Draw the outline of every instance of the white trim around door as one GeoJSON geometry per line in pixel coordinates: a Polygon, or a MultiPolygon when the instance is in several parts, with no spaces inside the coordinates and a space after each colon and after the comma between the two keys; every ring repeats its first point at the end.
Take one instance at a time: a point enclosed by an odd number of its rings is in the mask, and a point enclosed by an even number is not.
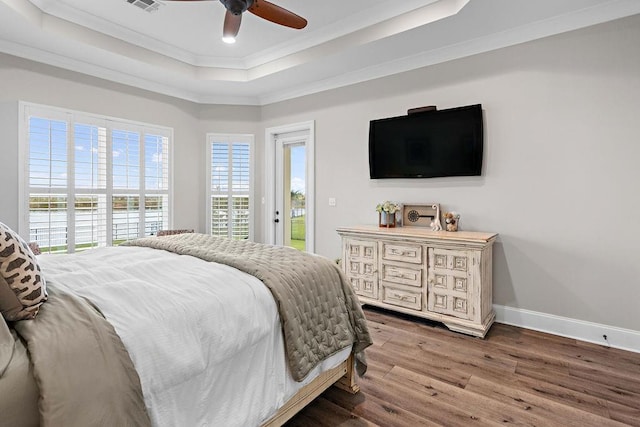
{"type": "Polygon", "coordinates": [[[289,134],[305,134],[306,156],[306,219],[307,223],[306,232],[306,252],[315,252],[315,121],[303,122],[269,128],[265,129],[265,187],[264,191],[265,197],[265,213],[264,232],[265,242],[276,245],[276,229],[275,225],[276,199],[277,172],[276,164],[277,140],[289,134]]]}

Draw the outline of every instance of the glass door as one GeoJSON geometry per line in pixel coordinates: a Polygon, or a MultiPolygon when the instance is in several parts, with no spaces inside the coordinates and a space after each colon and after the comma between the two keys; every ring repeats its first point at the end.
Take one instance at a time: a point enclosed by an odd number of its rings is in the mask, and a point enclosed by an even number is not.
{"type": "Polygon", "coordinates": [[[307,244],[307,230],[309,226],[307,211],[308,182],[307,177],[307,153],[306,138],[303,136],[291,137],[281,137],[276,140],[276,165],[278,177],[276,181],[276,193],[277,203],[275,227],[276,227],[276,243],[304,251],[310,250],[307,244]]]}

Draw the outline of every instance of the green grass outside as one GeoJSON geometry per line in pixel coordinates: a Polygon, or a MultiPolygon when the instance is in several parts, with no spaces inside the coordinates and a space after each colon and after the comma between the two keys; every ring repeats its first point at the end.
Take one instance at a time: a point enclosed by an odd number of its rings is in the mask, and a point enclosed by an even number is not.
{"type": "Polygon", "coordinates": [[[294,248],[303,251],[306,249],[306,225],[305,216],[299,216],[301,217],[291,218],[291,241],[290,245],[294,248]]]}
{"type": "MultiPolygon", "coordinates": [[[[59,245],[61,246],[41,247],[40,249],[42,253],[55,253],[59,252],[62,253],[66,252],[68,248],[67,245],[59,245]]],[[[85,249],[98,246],[94,243],[86,243],[84,244],[79,244],[75,245],[76,252],[78,250],[85,249]]]]}

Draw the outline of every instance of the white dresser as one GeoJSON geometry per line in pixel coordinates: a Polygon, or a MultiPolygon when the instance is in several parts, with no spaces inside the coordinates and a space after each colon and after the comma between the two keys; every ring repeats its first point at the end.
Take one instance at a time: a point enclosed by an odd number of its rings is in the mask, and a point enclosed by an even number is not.
{"type": "Polygon", "coordinates": [[[433,231],[418,227],[381,228],[376,226],[339,227],[338,232],[342,238],[343,269],[362,303],[376,306],[441,322],[452,330],[478,336],[483,338],[495,319],[492,303],[492,249],[497,233],[433,231]]]}

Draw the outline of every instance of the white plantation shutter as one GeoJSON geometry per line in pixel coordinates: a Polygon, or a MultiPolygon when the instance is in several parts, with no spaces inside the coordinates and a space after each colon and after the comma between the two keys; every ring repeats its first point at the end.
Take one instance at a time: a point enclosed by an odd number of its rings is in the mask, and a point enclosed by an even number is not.
{"type": "Polygon", "coordinates": [[[123,194],[114,194],[112,197],[112,240],[113,244],[118,244],[124,241],[133,239],[140,236],[140,196],[135,196],[123,194]]]}
{"type": "Polygon", "coordinates": [[[210,234],[217,236],[228,236],[229,232],[228,213],[229,209],[228,200],[228,196],[212,195],[211,198],[211,220],[210,224],[211,228],[210,234]]]}
{"type": "Polygon", "coordinates": [[[124,241],[139,237],[141,228],[141,220],[144,214],[141,210],[139,190],[140,186],[141,136],[139,132],[124,130],[119,128],[113,130],[111,151],[112,157],[112,185],[114,193],[112,197],[112,238],[113,244],[118,244],[124,241]],[[129,193],[139,193],[134,196],[129,193]]]}
{"type": "Polygon", "coordinates": [[[250,158],[251,152],[249,143],[234,143],[232,146],[232,159],[231,157],[232,168],[231,181],[232,191],[231,232],[231,237],[235,239],[247,239],[249,235],[250,211],[250,202],[249,198],[250,184],[250,158]]]}
{"type": "Polygon", "coordinates": [[[21,111],[26,139],[23,155],[26,173],[21,178],[24,183],[25,201],[21,207],[21,233],[27,234],[46,252],[77,251],[121,242],[133,238],[155,234],[157,230],[170,228],[170,151],[171,129],[73,112],[30,104],[22,103],[21,111]]]}
{"type": "Polygon", "coordinates": [[[169,186],[168,178],[169,172],[168,154],[169,148],[169,140],[167,137],[160,135],[146,134],[144,149],[146,157],[145,158],[144,168],[145,186],[147,190],[167,190],[169,186]]]}
{"type": "Polygon", "coordinates": [[[67,171],[68,157],[67,148],[68,132],[67,123],[63,121],[31,117],[29,121],[29,167],[32,172],[29,178],[30,186],[34,188],[56,188],[65,189],[67,185],[67,171]]]}
{"type": "Polygon", "coordinates": [[[231,135],[209,134],[208,139],[209,154],[208,217],[208,232],[214,235],[228,237],[236,239],[253,239],[252,214],[252,195],[253,191],[252,178],[252,167],[253,135],[231,135]]]}
{"type": "Polygon", "coordinates": [[[140,167],[141,153],[140,134],[136,132],[131,132],[115,129],[112,133],[112,160],[113,170],[112,174],[114,190],[126,189],[131,190],[136,190],[140,188],[140,167]]]}
{"type": "Polygon", "coordinates": [[[74,129],[75,163],[75,184],[76,188],[99,190],[104,193],[107,187],[107,163],[106,159],[107,139],[107,129],[103,126],[99,126],[88,124],[75,124],[74,129]]]}
{"type": "Polygon", "coordinates": [[[63,115],[61,120],[32,117],[28,121],[29,131],[28,138],[29,144],[28,165],[30,172],[28,178],[29,198],[28,196],[29,215],[28,220],[31,225],[29,229],[29,241],[35,241],[48,250],[55,252],[67,250],[68,242],[68,220],[67,215],[68,193],[68,149],[69,129],[63,115]]]}
{"type": "Polygon", "coordinates": [[[145,236],[154,235],[160,229],[169,229],[169,199],[168,195],[169,185],[169,139],[165,136],[146,133],[144,141],[144,173],[145,201],[145,225],[143,233],[145,236]]]}
{"type": "Polygon", "coordinates": [[[211,234],[217,236],[229,236],[229,183],[230,173],[229,175],[230,146],[228,143],[216,142],[211,142],[211,196],[210,201],[211,219],[210,223],[211,229],[211,234]]]}
{"type": "Polygon", "coordinates": [[[30,224],[29,233],[29,240],[38,243],[43,251],[52,252],[63,252],[67,250],[68,240],[67,199],[67,194],[37,193],[31,192],[29,199],[29,220],[30,224]]]}
{"type": "Polygon", "coordinates": [[[75,198],[75,251],[78,251],[100,246],[106,246],[107,242],[107,216],[106,195],[84,194],[77,194],[75,198]]]}
{"type": "Polygon", "coordinates": [[[74,161],[75,189],[76,193],[74,202],[75,208],[75,251],[77,251],[99,246],[106,246],[108,241],[107,234],[107,127],[90,124],[75,123],[74,128],[74,161]]]}
{"type": "Polygon", "coordinates": [[[168,216],[169,210],[169,199],[168,195],[151,195],[147,194],[145,197],[145,225],[143,235],[148,236],[155,235],[158,230],[167,229],[169,228],[169,220],[168,216]]]}

